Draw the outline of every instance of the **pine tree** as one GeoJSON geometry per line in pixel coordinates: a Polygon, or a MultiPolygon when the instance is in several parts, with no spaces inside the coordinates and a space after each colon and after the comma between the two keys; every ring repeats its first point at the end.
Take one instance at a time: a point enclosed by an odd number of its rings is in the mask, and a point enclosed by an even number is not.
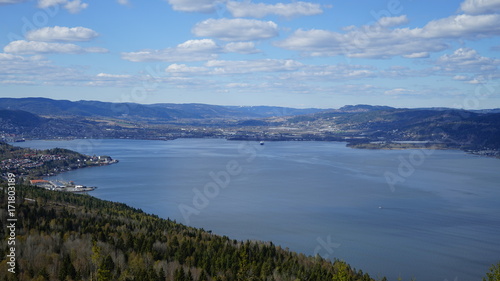
{"type": "Polygon", "coordinates": [[[75,279],[77,273],[71,261],[71,260],[70,256],[66,254],[67,255],[64,255],[61,267],[59,273],[59,280],[63,281],[67,279],[66,278],[68,275],[71,279],[75,279]]]}
{"type": "Polygon", "coordinates": [[[208,279],[205,273],[205,271],[202,271],[198,279],[198,281],[208,281],[208,279]]]}
{"type": "Polygon", "coordinates": [[[174,275],[174,281],[186,281],[185,272],[182,266],[181,267],[175,270],[174,275]]]}
{"type": "Polygon", "coordinates": [[[112,280],[112,271],[114,270],[115,266],[115,265],[110,255],[108,255],[101,263],[100,265],[97,273],[98,281],[105,281],[112,280]]]}
{"type": "Polygon", "coordinates": [[[482,279],[484,280],[482,281],[500,281],[500,261],[499,263],[490,267],[490,272],[486,273],[486,277],[482,279]]]}
{"type": "Polygon", "coordinates": [[[163,268],[164,267],[160,268],[160,270],[158,274],[158,280],[161,281],[165,281],[166,277],[166,276],[165,272],[163,268]]]}

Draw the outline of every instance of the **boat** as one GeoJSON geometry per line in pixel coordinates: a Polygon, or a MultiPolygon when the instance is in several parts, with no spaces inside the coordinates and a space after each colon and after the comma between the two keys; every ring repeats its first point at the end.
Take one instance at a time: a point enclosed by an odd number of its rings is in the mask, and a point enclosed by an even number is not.
{"type": "Polygon", "coordinates": [[[264,145],[264,142],[262,141],[260,141],[260,145],[264,145]]]}

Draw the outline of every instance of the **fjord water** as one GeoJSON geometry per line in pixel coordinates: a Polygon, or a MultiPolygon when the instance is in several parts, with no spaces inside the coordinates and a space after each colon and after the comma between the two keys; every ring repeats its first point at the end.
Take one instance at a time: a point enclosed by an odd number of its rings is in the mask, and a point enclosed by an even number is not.
{"type": "Polygon", "coordinates": [[[396,280],[400,275],[404,281],[414,277],[418,280],[481,280],[492,263],[500,262],[500,160],[469,155],[459,151],[407,150],[361,150],[346,148],[344,143],[320,142],[269,142],[261,146],[255,142],[228,141],[219,139],[180,139],[172,141],[114,140],[29,141],[20,145],[35,148],[63,147],[92,155],[109,155],[121,161],[114,165],[76,170],[59,175],[53,178],[74,181],[78,184],[99,187],[90,194],[101,199],[121,202],[154,214],[240,240],[264,240],[309,255],[319,254],[324,257],[342,259],[375,277],[387,276],[389,280],[396,280]],[[387,176],[395,185],[388,184],[387,176]]]}

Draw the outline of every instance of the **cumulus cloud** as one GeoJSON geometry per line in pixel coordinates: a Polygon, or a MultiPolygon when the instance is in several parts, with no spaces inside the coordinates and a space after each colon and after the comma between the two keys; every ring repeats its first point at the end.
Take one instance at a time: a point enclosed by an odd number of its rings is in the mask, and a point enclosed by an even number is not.
{"type": "Polygon", "coordinates": [[[219,54],[228,53],[252,54],[260,52],[260,50],[256,50],[254,42],[232,42],[222,46],[218,45],[213,39],[200,39],[198,40],[189,40],[176,46],[158,50],[150,49],[141,50],[136,52],[125,52],[121,54],[122,59],[123,59],[135,62],[153,61],[176,62],[201,61],[218,59],[219,54]]]}
{"type": "Polygon", "coordinates": [[[223,60],[213,60],[209,61],[204,65],[207,67],[211,67],[214,74],[241,74],[246,73],[269,72],[292,71],[299,68],[304,65],[297,61],[293,60],[271,59],[262,59],[258,60],[233,61],[223,60]]]}
{"type": "Polygon", "coordinates": [[[5,53],[0,53],[0,80],[4,81],[8,81],[8,84],[28,84],[24,81],[32,81],[29,84],[38,84],[51,81],[62,81],[70,79],[75,79],[75,77],[82,77],[82,73],[74,69],[61,67],[52,65],[52,63],[41,56],[24,56],[5,53]]]}
{"type": "Polygon", "coordinates": [[[102,78],[120,79],[127,79],[132,77],[132,75],[120,74],[112,74],[104,73],[100,73],[96,75],[97,77],[102,78]]]}
{"type": "Polygon", "coordinates": [[[208,68],[204,67],[196,67],[188,66],[184,64],[170,64],[165,70],[165,72],[173,74],[200,74],[204,73],[208,71],[208,68]]]}
{"type": "Polygon", "coordinates": [[[397,26],[408,23],[409,21],[406,15],[400,15],[402,16],[394,17],[383,17],[378,20],[377,24],[382,27],[390,27],[397,26]]]}
{"type": "Polygon", "coordinates": [[[436,38],[440,39],[444,38],[467,39],[477,39],[500,35],[500,15],[496,14],[492,14],[490,15],[461,15],[451,16],[447,18],[432,21],[422,28],[412,30],[416,35],[425,38],[436,38]]]}
{"type": "Polygon", "coordinates": [[[387,95],[393,96],[408,95],[413,95],[418,94],[418,92],[414,90],[403,88],[396,88],[392,89],[384,91],[384,94],[387,95]]]}
{"type": "Polygon", "coordinates": [[[461,4],[460,9],[464,12],[470,14],[479,14],[492,13],[499,12],[500,10],[500,0],[466,0],[462,3],[461,4]]]}
{"type": "Polygon", "coordinates": [[[199,40],[189,40],[174,47],[157,50],[152,50],[148,49],[135,52],[126,52],[121,54],[123,59],[135,62],[152,61],[178,62],[181,61],[199,61],[213,59],[217,58],[217,54],[222,52],[222,48],[215,43],[212,39],[203,39],[199,40]]]}
{"type": "Polygon", "coordinates": [[[90,29],[82,27],[72,27],[74,28],[56,26],[54,27],[45,27],[40,29],[32,30],[26,33],[25,38],[31,41],[57,42],[85,41],[88,41],[98,36],[98,33],[90,29]]]}
{"type": "Polygon", "coordinates": [[[0,7],[1,5],[14,4],[21,3],[27,1],[25,0],[0,0],[0,7]]]}
{"type": "Polygon", "coordinates": [[[465,81],[470,80],[470,78],[466,76],[462,75],[455,75],[454,77],[453,75],[453,80],[461,81],[465,81]]]}
{"type": "Polygon", "coordinates": [[[95,47],[91,47],[85,48],[78,46],[74,44],[64,43],[52,43],[32,41],[18,40],[10,43],[4,47],[4,52],[8,53],[19,54],[51,54],[55,53],[68,54],[96,53],[104,53],[109,51],[103,48],[95,47]]]}
{"type": "Polygon", "coordinates": [[[347,27],[344,33],[317,29],[307,30],[299,29],[286,39],[275,43],[276,46],[287,49],[300,51],[311,56],[330,56],[343,55],[356,58],[389,58],[395,56],[403,56],[409,58],[417,58],[428,57],[428,53],[442,51],[450,47],[447,40],[452,39],[458,40],[467,39],[472,40],[500,35],[500,15],[457,15],[442,19],[432,21],[421,28],[390,28],[407,22],[406,16],[380,18],[375,24],[358,27],[347,27]]]}
{"type": "Polygon", "coordinates": [[[252,42],[232,42],[225,45],[224,48],[226,52],[234,53],[247,54],[252,54],[261,52],[261,51],[255,48],[255,44],[252,42]]]}
{"type": "Polygon", "coordinates": [[[82,3],[81,0],[72,0],[74,1],[66,0],[38,0],[38,7],[41,8],[47,8],[53,6],[60,5],[69,12],[73,14],[79,13],[81,11],[87,8],[88,7],[88,3],[82,3]]]}
{"type": "Polygon", "coordinates": [[[320,14],[323,12],[320,5],[314,3],[298,1],[286,4],[282,3],[271,4],[257,3],[253,3],[250,1],[227,1],[226,6],[227,10],[235,17],[250,17],[261,18],[271,14],[287,17],[302,16],[308,16],[320,14]]]}
{"type": "Polygon", "coordinates": [[[21,56],[11,54],[7,53],[0,53],[0,61],[12,61],[19,60],[23,60],[25,59],[21,56]]]}
{"type": "Polygon", "coordinates": [[[69,12],[74,14],[79,12],[88,7],[88,5],[87,3],[83,3],[79,0],[76,0],[72,1],[66,1],[68,2],[64,4],[64,8],[69,11],[69,12]]]}
{"type": "Polygon", "coordinates": [[[408,58],[428,58],[430,56],[429,52],[415,52],[417,53],[412,53],[404,55],[403,56],[403,57],[408,58]]]}
{"type": "Polygon", "coordinates": [[[446,54],[441,56],[436,62],[438,69],[443,71],[456,73],[457,72],[462,72],[460,73],[469,72],[474,73],[491,72],[497,69],[500,64],[500,59],[495,59],[482,56],[478,54],[476,50],[469,48],[459,48],[452,53],[454,54],[446,54]]]}
{"type": "Polygon", "coordinates": [[[271,38],[278,36],[278,28],[277,24],[271,21],[263,21],[252,19],[229,19],[224,18],[220,19],[209,19],[196,24],[191,31],[197,36],[202,37],[214,37],[226,41],[248,41],[271,38]]]}
{"type": "Polygon", "coordinates": [[[20,85],[36,85],[37,83],[35,81],[31,80],[4,80],[0,81],[1,84],[20,85]]]}
{"type": "Polygon", "coordinates": [[[337,64],[333,65],[305,65],[300,68],[297,71],[285,74],[280,78],[292,80],[313,81],[342,81],[354,79],[358,79],[375,77],[377,76],[376,69],[373,67],[360,65],[348,64],[337,64]]]}

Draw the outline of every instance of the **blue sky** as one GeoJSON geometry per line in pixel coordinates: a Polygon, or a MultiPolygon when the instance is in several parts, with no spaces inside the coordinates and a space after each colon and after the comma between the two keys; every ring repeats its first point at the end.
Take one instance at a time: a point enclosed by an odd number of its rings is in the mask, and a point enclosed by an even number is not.
{"type": "Polygon", "coordinates": [[[44,97],[56,99],[149,103],[203,103],[225,105],[270,105],[296,107],[336,108],[349,104],[366,104],[402,107],[447,107],[476,109],[500,107],[500,0],[429,1],[425,0],[358,0],[348,1],[328,0],[306,1],[220,0],[0,0],[0,97],[44,97]]]}

